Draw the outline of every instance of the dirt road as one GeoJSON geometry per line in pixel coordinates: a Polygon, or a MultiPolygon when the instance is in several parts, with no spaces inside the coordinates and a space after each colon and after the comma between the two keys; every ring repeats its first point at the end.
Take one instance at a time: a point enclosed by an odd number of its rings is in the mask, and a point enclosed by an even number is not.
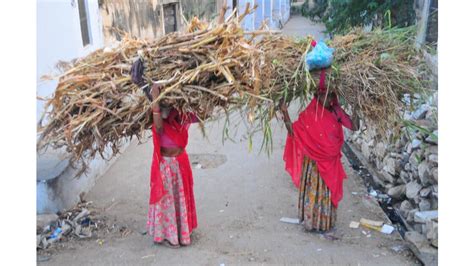
{"type": "MultiPolygon", "coordinates": [[[[127,226],[133,232],[125,237],[112,236],[105,238],[102,245],[93,240],[68,242],[66,247],[53,253],[50,260],[39,265],[185,265],[290,264],[319,265],[413,265],[417,263],[408,251],[397,252],[392,249],[403,243],[397,234],[387,235],[360,228],[355,230],[348,227],[352,220],[357,221],[361,218],[385,220],[385,216],[379,207],[367,197],[361,179],[353,171],[344,157],[344,164],[348,177],[344,185],[345,195],[338,211],[337,230],[336,234],[341,240],[328,240],[318,234],[305,232],[301,225],[287,224],[279,221],[281,217],[295,218],[297,214],[297,190],[284,170],[282,156],[286,133],[281,123],[273,122],[274,150],[270,157],[264,154],[258,155],[258,145],[261,139],[261,134],[254,138],[254,151],[249,154],[247,142],[241,129],[235,136],[234,142],[228,141],[222,146],[222,120],[207,124],[208,137],[204,140],[196,124],[191,127],[188,149],[192,162],[195,182],[194,186],[199,226],[193,235],[193,246],[177,249],[154,245],[150,236],[140,234],[145,230],[149,187],[149,174],[152,151],[152,141],[138,146],[134,141],[86,197],[97,206],[106,208],[105,214],[118,224],[127,226]]],[[[294,18],[287,24],[287,28],[298,26],[298,32],[306,32],[304,28],[315,31],[322,25],[313,26],[303,18],[294,18]]],[[[291,106],[290,111],[294,119],[297,106],[291,106]]],[[[234,116],[235,122],[241,118],[234,116]]]]}

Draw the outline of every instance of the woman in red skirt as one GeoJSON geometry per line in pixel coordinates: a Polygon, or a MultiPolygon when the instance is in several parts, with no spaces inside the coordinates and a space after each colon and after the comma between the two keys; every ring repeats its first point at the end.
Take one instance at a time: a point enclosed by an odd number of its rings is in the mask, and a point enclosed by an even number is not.
{"type": "Polygon", "coordinates": [[[320,78],[320,87],[311,102],[299,116],[297,121],[291,124],[286,105],[282,105],[285,124],[289,132],[286,143],[284,154],[285,168],[292,178],[295,185],[299,190],[298,212],[300,220],[306,230],[313,230],[324,233],[334,228],[336,220],[336,211],[343,194],[343,180],[346,176],[341,161],[341,150],[344,142],[343,127],[356,131],[359,125],[351,121],[359,122],[357,118],[352,120],[339,105],[336,95],[332,93],[327,93],[324,83],[325,75],[324,69],[320,78]]]}
{"type": "MultiPolygon", "coordinates": [[[[153,237],[153,241],[158,244],[164,244],[170,247],[186,246],[191,244],[191,234],[197,226],[197,220],[193,189],[193,179],[191,167],[188,156],[185,149],[188,142],[188,131],[190,124],[199,121],[194,114],[181,114],[173,108],[170,112],[161,112],[159,102],[155,101],[160,93],[161,86],[154,84],[149,91],[145,89],[148,98],[153,101],[152,108],[153,123],[152,132],[154,149],[152,160],[150,180],[150,194],[147,227],[148,233],[153,237]]],[[[142,77],[144,69],[142,60],[134,62],[131,73],[133,82],[146,88],[142,77]]]]}
{"type": "MultiPolygon", "coordinates": [[[[152,236],[155,243],[164,243],[175,247],[191,244],[191,233],[197,226],[197,221],[195,204],[193,190],[193,177],[190,163],[185,149],[188,141],[188,129],[191,123],[199,121],[193,114],[180,114],[173,108],[165,120],[162,116],[158,103],[152,105],[153,115],[153,125],[152,129],[154,148],[151,171],[151,188],[147,226],[149,234],[152,236]]],[[[151,93],[154,100],[159,94],[159,90],[157,86],[152,86],[151,93]]]]}

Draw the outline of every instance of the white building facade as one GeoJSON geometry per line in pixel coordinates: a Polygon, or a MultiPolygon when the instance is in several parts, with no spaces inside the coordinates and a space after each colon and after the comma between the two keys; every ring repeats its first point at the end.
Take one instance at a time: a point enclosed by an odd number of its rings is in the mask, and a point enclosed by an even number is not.
{"type": "MultiPolygon", "coordinates": [[[[98,0],[38,0],[37,5],[37,95],[41,97],[51,97],[57,85],[57,80],[43,81],[40,76],[57,73],[54,68],[59,61],[67,61],[84,56],[104,45],[102,29],[102,21],[99,10],[98,0]]],[[[95,178],[104,172],[110,164],[101,159],[95,159],[90,162],[90,170],[87,176],[82,176],[78,179],[73,178],[76,174],[75,170],[68,166],[67,155],[64,151],[48,149],[47,151],[37,154],[37,213],[46,213],[55,212],[68,207],[76,203],[81,192],[87,192],[95,183],[95,178]]],[[[45,101],[37,100],[37,122],[44,111],[45,101]]]]}
{"type": "Polygon", "coordinates": [[[256,11],[252,14],[246,17],[242,23],[242,26],[245,30],[250,31],[259,29],[263,22],[266,21],[268,26],[272,29],[281,29],[285,23],[289,20],[290,16],[291,2],[290,0],[223,0],[226,5],[231,8],[226,12],[226,17],[230,16],[234,8],[238,8],[238,13],[243,13],[248,2],[251,6],[258,5],[256,11]]]}

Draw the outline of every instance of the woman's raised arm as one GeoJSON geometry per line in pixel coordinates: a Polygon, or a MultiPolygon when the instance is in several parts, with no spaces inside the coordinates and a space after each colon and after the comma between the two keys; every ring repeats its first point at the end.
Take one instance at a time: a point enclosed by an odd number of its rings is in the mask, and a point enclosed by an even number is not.
{"type": "Polygon", "coordinates": [[[154,84],[151,89],[151,93],[153,101],[152,105],[153,119],[153,124],[155,128],[158,133],[161,133],[163,126],[163,119],[162,119],[160,107],[158,102],[155,102],[159,95],[161,90],[160,85],[154,84]]]}

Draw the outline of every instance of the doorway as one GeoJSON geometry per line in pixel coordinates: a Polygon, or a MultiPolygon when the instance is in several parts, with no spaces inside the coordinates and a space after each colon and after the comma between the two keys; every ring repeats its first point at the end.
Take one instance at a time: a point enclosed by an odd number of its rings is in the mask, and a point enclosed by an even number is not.
{"type": "Polygon", "coordinates": [[[176,4],[167,4],[163,6],[164,18],[165,34],[172,32],[176,32],[177,30],[176,4]]]}

